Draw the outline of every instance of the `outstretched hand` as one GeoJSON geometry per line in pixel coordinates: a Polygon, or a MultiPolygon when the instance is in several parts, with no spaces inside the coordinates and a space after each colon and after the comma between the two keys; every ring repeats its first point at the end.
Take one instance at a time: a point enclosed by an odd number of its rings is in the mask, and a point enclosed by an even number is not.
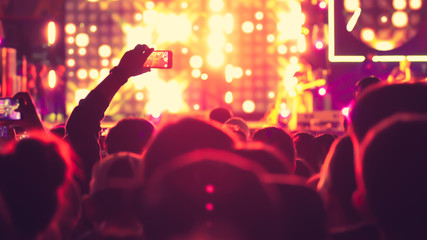
{"type": "Polygon", "coordinates": [[[19,92],[14,95],[13,99],[18,99],[20,104],[18,108],[16,111],[21,113],[22,119],[17,121],[12,122],[16,125],[18,125],[21,127],[25,130],[31,130],[35,129],[44,130],[43,125],[40,119],[35,106],[31,97],[29,93],[27,92],[19,92]]]}
{"type": "Polygon", "coordinates": [[[133,50],[130,50],[125,53],[121,59],[119,64],[116,68],[121,74],[127,78],[130,77],[139,75],[146,72],[150,71],[150,68],[144,68],[143,66],[145,62],[149,56],[154,50],[153,48],[149,48],[146,44],[142,45],[138,44],[133,50]]]}

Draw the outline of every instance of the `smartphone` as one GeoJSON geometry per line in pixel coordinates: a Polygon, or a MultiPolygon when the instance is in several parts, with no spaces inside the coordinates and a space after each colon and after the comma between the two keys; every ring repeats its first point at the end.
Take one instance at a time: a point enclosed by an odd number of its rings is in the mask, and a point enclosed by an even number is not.
{"type": "Polygon", "coordinates": [[[173,52],[169,50],[154,50],[147,59],[144,65],[145,68],[155,68],[168,69],[172,68],[173,62],[173,52]]]}
{"type": "Polygon", "coordinates": [[[16,110],[19,106],[19,101],[18,99],[10,98],[0,98],[0,120],[21,120],[21,113],[16,111],[16,110]]]}

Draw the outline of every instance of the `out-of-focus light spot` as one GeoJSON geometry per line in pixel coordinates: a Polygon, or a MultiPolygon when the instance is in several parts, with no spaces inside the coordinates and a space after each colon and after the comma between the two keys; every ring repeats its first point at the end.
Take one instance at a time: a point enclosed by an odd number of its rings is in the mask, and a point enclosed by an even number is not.
{"type": "Polygon", "coordinates": [[[291,46],[290,51],[292,53],[296,53],[298,50],[297,46],[291,46]]]}
{"type": "Polygon", "coordinates": [[[275,93],[273,91],[269,91],[271,92],[268,92],[268,97],[269,99],[273,99],[275,97],[275,93]]]}
{"type": "Polygon", "coordinates": [[[194,55],[196,56],[192,56],[189,61],[191,67],[194,68],[201,68],[203,65],[203,60],[200,56],[194,55]]]}
{"type": "Polygon", "coordinates": [[[120,60],[120,58],[113,58],[112,61],[111,60],[113,66],[117,66],[119,64],[120,60]]]}
{"type": "Polygon", "coordinates": [[[225,50],[227,53],[231,53],[233,50],[233,45],[231,43],[227,43],[225,46],[225,50]]]}
{"type": "Polygon", "coordinates": [[[413,10],[417,10],[421,9],[423,2],[422,4],[422,0],[410,0],[409,3],[410,9],[413,10]]]}
{"type": "Polygon", "coordinates": [[[344,0],[344,6],[345,10],[349,12],[353,12],[358,8],[360,8],[360,1],[358,0],[344,0]]]}
{"type": "Polygon", "coordinates": [[[242,107],[243,111],[246,113],[253,113],[255,110],[255,103],[251,100],[247,100],[243,102],[242,107]]]}
{"type": "Polygon", "coordinates": [[[229,104],[233,102],[233,95],[231,91],[227,91],[229,92],[226,92],[225,97],[224,99],[227,104],[229,104]]]}
{"type": "Polygon", "coordinates": [[[299,61],[298,57],[294,56],[290,58],[290,63],[293,64],[297,64],[299,61]]]}
{"type": "Polygon", "coordinates": [[[322,50],[324,48],[324,44],[323,41],[319,40],[318,39],[315,43],[315,48],[319,50],[322,50]]]}
{"type": "Polygon", "coordinates": [[[47,32],[47,36],[49,46],[50,45],[54,44],[56,39],[56,27],[55,23],[51,21],[51,22],[48,23],[47,32]]]}
{"type": "Polygon", "coordinates": [[[74,34],[76,32],[76,28],[75,24],[71,23],[67,23],[69,24],[66,24],[65,28],[65,32],[68,34],[74,34]]]}
{"type": "Polygon", "coordinates": [[[381,23],[387,23],[388,19],[387,16],[382,16],[380,19],[381,23]]]}
{"type": "Polygon", "coordinates": [[[323,10],[327,8],[327,4],[326,1],[320,1],[319,4],[319,8],[323,10]]]}
{"type": "Polygon", "coordinates": [[[188,3],[186,2],[182,2],[181,4],[181,8],[185,9],[188,8],[188,3]]]}
{"type": "Polygon", "coordinates": [[[229,13],[224,16],[224,30],[226,34],[231,34],[233,30],[234,22],[233,15],[229,13]]]}
{"type": "Polygon", "coordinates": [[[289,117],[291,113],[289,109],[282,109],[280,112],[280,116],[284,118],[288,118],[289,117]]]}
{"type": "Polygon", "coordinates": [[[143,19],[143,15],[141,13],[137,13],[134,15],[134,19],[137,21],[142,21],[143,19]]]}
{"type": "Polygon", "coordinates": [[[225,26],[225,22],[223,17],[219,15],[213,15],[209,20],[209,25],[212,31],[217,32],[221,31],[223,30],[225,26]]]}
{"type": "Polygon", "coordinates": [[[198,25],[194,25],[193,28],[194,31],[198,31],[199,30],[199,26],[198,25]]]}
{"type": "Polygon", "coordinates": [[[263,25],[261,24],[257,24],[256,27],[257,30],[260,31],[263,29],[263,25]]]}
{"type": "Polygon", "coordinates": [[[205,187],[205,191],[210,194],[214,193],[215,189],[214,186],[209,184],[210,185],[206,185],[205,187]]]}
{"type": "Polygon", "coordinates": [[[97,82],[98,84],[109,75],[110,71],[110,69],[106,68],[102,68],[104,69],[101,69],[99,73],[100,73],[100,77],[98,78],[98,82],[97,82]]]}
{"type": "Polygon", "coordinates": [[[83,80],[87,78],[88,77],[88,73],[86,69],[80,69],[77,71],[77,75],[78,79],[83,80]]]}
{"type": "Polygon", "coordinates": [[[52,89],[56,86],[57,78],[56,74],[54,70],[50,70],[48,74],[48,84],[51,89],[52,89]]]}
{"type": "Polygon", "coordinates": [[[196,111],[200,110],[200,105],[198,104],[194,104],[193,107],[194,110],[196,111]]]}
{"type": "Polygon", "coordinates": [[[267,37],[267,41],[270,42],[270,43],[275,41],[275,36],[273,34],[269,34],[267,37]]]}
{"type": "Polygon", "coordinates": [[[407,5],[406,0],[393,0],[393,3],[392,3],[395,10],[403,10],[407,8],[407,5]]]}
{"type": "Polygon", "coordinates": [[[373,29],[371,28],[363,28],[361,31],[361,39],[366,42],[369,42],[374,40],[375,38],[375,33],[373,29]]]}
{"type": "Polygon", "coordinates": [[[90,69],[89,72],[89,77],[92,79],[97,79],[99,76],[99,71],[96,69],[90,69]]]}
{"type": "Polygon", "coordinates": [[[78,35],[77,33],[76,40],[76,45],[79,47],[84,47],[88,46],[89,42],[89,36],[87,34],[83,33],[79,33],[78,35]]]}
{"type": "Polygon", "coordinates": [[[152,112],[151,115],[153,118],[157,119],[161,117],[161,112],[159,111],[155,111],[157,112],[152,112]]]}
{"type": "Polygon", "coordinates": [[[226,39],[224,35],[225,34],[223,34],[219,32],[214,32],[216,33],[211,33],[208,37],[208,45],[211,50],[219,50],[223,49],[226,43],[226,39]]]}
{"type": "Polygon", "coordinates": [[[86,48],[81,48],[78,50],[78,54],[82,56],[86,55],[87,51],[86,48]]]}
{"type": "Polygon", "coordinates": [[[243,72],[242,68],[238,67],[234,67],[233,70],[233,77],[238,79],[242,77],[243,76],[243,72]]]}
{"type": "Polygon", "coordinates": [[[395,27],[400,28],[406,27],[408,24],[408,16],[406,12],[402,11],[396,11],[398,12],[394,12],[392,16],[392,23],[395,27]]]}
{"type": "Polygon", "coordinates": [[[152,10],[155,6],[154,2],[150,1],[146,2],[146,8],[150,10],[152,10]]]}
{"type": "Polygon", "coordinates": [[[280,108],[283,109],[287,109],[287,104],[283,102],[280,104],[280,108]]]}
{"type": "Polygon", "coordinates": [[[212,52],[208,54],[208,62],[211,66],[217,68],[215,67],[219,67],[224,64],[225,58],[225,57],[223,53],[219,52],[212,52]]]}
{"type": "Polygon", "coordinates": [[[182,92],[182,88],[177,81],[173,80],[166,82],[163,80],[159,79],[157,75],[158,74],[157,70],[143,75],[150,81],[146,81],[146,86],[148,94],[147,99],[150,99],[145,106],[146,113],[153,115],[158,115],[164,111],[168,111],[172,113],[175,113],[179,111],[183,105],[182,92]]]}
{"type": "Polygon", "coordinates": [[[341,112],[343,116],[345,116],[347,119],[349,116],[349,107],[346,107],[342,108],[341,112]]]}
{"type": "Polygon", "coordinates": [[[210,0],[210,4],[209,5],[212,11],[217,12],[221,11],[223,9],[224,5],[224,4],[223,0],[210,0]]]}
{"type": "Polygon", "coordinates": [[[144,94],[141,92],[137,92],[135,96],[135,99],[138,101],[142,101],[144,98],[144,94]]]}
{"type": "Polygon", "coordinates": [[[251,76],[252,74],[252,70],[248,69],[245,71],[246,76],[251,76]]]}
{"type": "Polygon", "coordinates": [[[300,53],[304,53],[307,49],[306,39],[305,35],[300,35],[299,39],[298,37],[297,46],[298,50],[300,53]]]}
{"type": "Polygon", "coordinates": [[[211,203],[207,203],[205,206],[206,210],[209,211],[209,212],[214,210],[214,205],[211,203]]]}
{"type": "Polygon", "coordinates": [[[261,20],[265,17],[264,16],[263,12],[259,11],[255,13],[255,17],[257,20],[261,20]]]}
{"type": "Polygon", "coordinates": [[[250,21],[245,21],[244,23],[243,21],[242,28],[243,32],[248,34],[253,32],[254,30],[254,24],[250,21]]]}
{"type": "Polygon", "coordinates": [[[234,75],[233,74],[233,66],[230,64],[228,64],[225,68],[225,80],[227,83],[231,83],[233,80],[234,75]]]}
{"type": "Polygon", "coordinates": [[[279,45],[278,48],[278,53],[281,54],[286,54],[288,50],[287,46],[283,45],[279,45]]]}
{"type": "Polygon", "coordinates": [[[346,28],[346,29],[348,32],[352,32],[361,14],[361,8],[357,8],[354,12],[352,16],[348,22],[346,28]]]}
{"type": "Polygon", "coordinates": [[[181,49],[182,54],[187,54],[188,52],[188,48],[185,48],[185,47],[181,49]]]}
{"type": "Polygon", "coordinates": [[[103,58],[107,58],[111,56],[112,51],[110,46],[105,44],[104,44],[100,46],[98,50],[99,56],[103,58]]]}
{"type": "Polygon", "coordinates": [[[78,104],[81,99],[83,99],[88,95],[90,91],[87,89],[77,89],[75,92],[75,98],[76,102],[74,103],[78,104]]]}
{"type": "Polygon", "coordinates": [[[101,61],[101,65],[104,67],[107,67],[109,64],[109,60],[108,59],[104,59],[101,61]]]}
{"type": "Polygon", "coordinates": [[[307,35],[311,32],[310,31],[307,27],[302,27],[302,30],[301,31],[303,35],[307,35]]]}
{"type": "Polygon", "coordinates": [[[67,62],[67,66],[70,67],[74,67],[76,62],[75,61],[74,59],[68,59],[67,62]]]}
{"type": "Polygon", "coordinates": [[[207,80],[208,78],[208,74],[204,73],[202,74],[201,75],[201,79],[203,80],[207,80]]]}
{"type": "Polygon", "coordinates": [[[393,49],[395,45],[394,46],[394,42],[390,41],[380,41],[376,43],[375,44],[375,48],[381,51],[388,51],[393,49]]]}
{"type": "Polygon", "coordinates": [[[145,28],[138,26],[136,27],[129,27],[124,30],[126,34],[126,42],[128,46],[132,47],[132,48],[141,43],[141,39],[144,39],[144,43],[151,44],[153,40],[152,32],[149,28],[145,28]]]}
{"type": "Polygon", "coordinates": [[[69,55],[73,55],[74,53],[74,49],[69,49],[68,52],[69,55]]]}
{"type": "Polygon", "coordinates": [[[198,69],[193,69],[192,72],[192,76],[195,78],[199,78],[201,75],[201,71],[198,69]]]}
{"type": "Polygon", "coordinates": [[[75,42],[75,38],[73,37],[68,37],[67,40],[68,45],[69,44],[73,44],[75,42]]]}
{"type": "Polygon", "coordinates": [[[96,32],[97,30],[97,26],[95,25],[91,25],[90,28],[90,32],[96,32]]]}
{"type": "Polygon", "coordinates": [[[318,94],[321,96],[325,96],[327,92],[327,90],[323,87],[322,87],[318,89],[318,94]]]}

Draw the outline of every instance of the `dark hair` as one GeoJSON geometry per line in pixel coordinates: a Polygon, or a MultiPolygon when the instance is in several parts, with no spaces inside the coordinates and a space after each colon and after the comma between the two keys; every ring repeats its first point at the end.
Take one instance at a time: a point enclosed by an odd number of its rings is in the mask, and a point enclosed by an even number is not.
{"type": "Polygon", "coordinates": [[[214,120],[221,123],[225,123],[226,121],[232,117],[232,112],[227,109],[222,107],[218,107],[213,109],[212,109],[209,115],[209,119],[212,120],[214,120]]]}

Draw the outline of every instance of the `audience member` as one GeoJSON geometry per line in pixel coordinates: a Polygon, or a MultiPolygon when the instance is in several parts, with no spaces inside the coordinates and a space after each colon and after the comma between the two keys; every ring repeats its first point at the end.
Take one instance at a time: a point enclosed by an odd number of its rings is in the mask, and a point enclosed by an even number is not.
{"type": "Polygon", "coordinates": [[[209,118],[211,120],[216,121],[223,124],[224,123],[229,119],[232,117],[232,112],[229,110],[225,108],[221,107],[216,107],[218,108],[215,108],[210,111],[209,118]]]}
{"type": "Polygon", "coordinates": [[[236,133],[242,142],[247,142],[249,137],[250,137],[250,131],[249,127],[246,122],[246,121],[239,117],[231,117],[224,123],[226,127],[230,128],[232,132],[236,133]]]}

